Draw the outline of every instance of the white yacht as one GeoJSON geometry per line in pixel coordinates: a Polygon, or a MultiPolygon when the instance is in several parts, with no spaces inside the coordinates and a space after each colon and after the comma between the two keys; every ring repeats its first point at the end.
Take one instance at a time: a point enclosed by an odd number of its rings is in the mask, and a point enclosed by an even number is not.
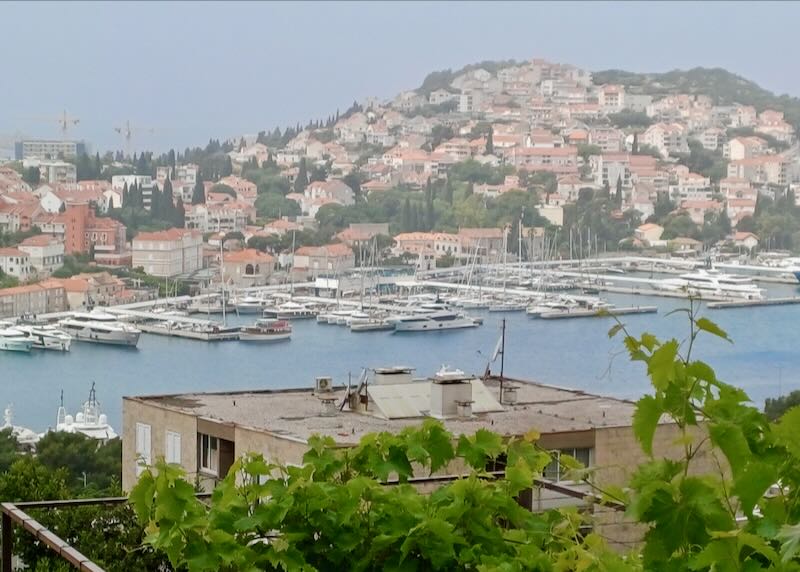
{"type": "Polygon", "coordinates": [[[394,318],[395,328],[395,332],[428,331],[438,331],[454,329],[470,328],[478,326],[480,322],[473,318],[461,313],[448,310],[438,310],[434,311],[418,313],[394,318]]]}
{"type": "Polygon", "coordinates": [[[83,405],[81,410],[74,416],[67,414],[63,402],[63,391],[61,398],[61,404],[58,410],[55,430],[70,433],[80,433],[88,437],[102,441],[106,441],[116,438],[117,434],[109,423],[105,414],[101,413],[100,405],[96,398],[95,384],[93,382],[88,399],[83,405]]]}
{"type": "Polygon", "coordinates": [[[71,316],[60,321],[59,325],[76,340],[104,344],[136,347],[141,331],[129,324],[121,322],[116,316],[97,310],[89,312],[76,312],[71,316]]]}
{"type": "Polygon", "coordinates": [[[548,299],[529,305],[526,309],[526,314],[532,317],[538,317],[547,312],[563,312],[578,307],[578,303],[571,299],[567,298],[558,298],[556,299],[548,299]]]}
{"type": "Polygon", "coordinates": [[[35,349],[42,349],[60,351],[69,351],[71,346],[72,338],[69,334],[54,326],[50,325],[19,325],[14,328],[21,332],[28,338],[32,340],[32,347],[35,349]]]}
{"type": "Polygon", "coordinates": [[[707,270],[701,269],[694,272],[683,274],[678,278],[667,279],[662,281],[660,285],[663,290],[684,290],[691,294],[703,296],[703,294],[730,297],[742,298],[750,300],[758,300],[763,298],[763,290],[756,285],[750,277],[732,275],[721,273],[715,270],[707,270]]]}
{"type": "Polygon", "coordinates": [[[270,302],[262,298],[254,296],[245,296],[232,302],[237,313],[242,314],[261,314],[267,306],[268,307],[270,302]]]}
{"type": "Polygon", "coordinates": [[[40,439],[40,435],[31,429],[13,424],[13,407],[10,403],[4,410],[4,424],[0,427],[0,431],[10,429],[13,436],[16,438],[17,442],[27,450],[33,450],[40,439]]]}
{"type": "Polygon", "coordinates": [[[16,328],[4,323],[4,325],[0,325],[0,350],[22,352],[30,352],[33,345],[33,340],[26,337],[23,332],[16,328]]]}
{"type": "Polygon", "coordinates": [[[283,320],[304,319],[315,318],[316,312],[309,307],[305,305],[290,301],[288,301],[280,305],[263,310],[263,316],[269,318],[275,318],[283,320]]]}

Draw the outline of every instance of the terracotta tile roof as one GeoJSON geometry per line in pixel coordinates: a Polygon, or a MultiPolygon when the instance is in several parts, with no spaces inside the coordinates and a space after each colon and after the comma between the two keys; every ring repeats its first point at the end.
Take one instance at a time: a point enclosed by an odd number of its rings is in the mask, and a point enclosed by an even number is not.
{"type": "Polygon", "coordinates": [[[20,256],[27,257],[29,254],[16,248],[0,248],[0,257],[15,256],[20,256]]]}
{"type": "Polygon", "coordinates": [[[188,229],[172,228],[163,231],[145,232],[140,232],[134,237],[133,241],[163,241],[167,240],[174,241],[179,240],[185,236],[189,235],[190,236],[199,237],[200,233],[196,231],[188,229]]]}
{"type": "Polygon", "coordinates": [[[273,263],[276,259],[268,253],[261,252],[255,249],[244,249],[242,250],[223,254],[223,258],[225,262],[238,263],[255,263],[264,264],[273,263]]]}

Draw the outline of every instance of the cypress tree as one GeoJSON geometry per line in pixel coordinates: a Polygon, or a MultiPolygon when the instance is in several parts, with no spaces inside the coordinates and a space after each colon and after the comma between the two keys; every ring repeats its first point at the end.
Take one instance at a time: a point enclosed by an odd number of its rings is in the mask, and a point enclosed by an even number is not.
{"type": "Polygon", "coordinates": [[[156,219],[163,219],[161,193],[157,185],[153,184],[151,195],[150,212],[152,217],[156,219]]]}
{"type": "Polygon", "coordinates": [[[302,158],[299,165],[298,174],[295,180],[294,185],[294,191],[298,193],[302,193],[308,185],[309,183],[306,164],[306,159],[302,158]]]}
{"type": "Polygon", "coordinates": [[[617,206],[621,208],[622,202],[622,182],[621,175],[618,175],[616,186],[616,194],[615,198],[617,206]]]}
{"type": "Polygon", "coordinates": [[[444,192],[444,198],[448,204],[452,205],[453,201],[453,196],[454,192],[452,180],[449,177],[446,181],[444,192]]]}
{"type": "Polygon", "coordinates": [[[425,219],[424,224],[425,230],[429,231],[433,229],[435,222],[435,216],[433,191],[430,177],[429,177],[426,184],[425,201],[426,199],[425,208],[425,219]]]}
{"type": "Polygon", "coordinates": [[[232,175],[233,169],[231,157],[226,154],[222,169],[222,177],[226,177],[232,175]]]}
{"type": "Polygon", "coordinates": [[[402,211],[401,216],[401,227],[404,232],[408,232],[412,230],[411,221],[411,209],[410,200],[407,196],[404,202],[402,211]]]}
{"type": "Polygon", "coordinates": [[[638,133],[636,131],[633,136],[632,147],[632,154],[637,155],[639,152],[638,133]]]}
{"type": "Polygon", "coordinates": [[[493,127],[490,125],[488,130],[486,142],[485,154],[490,155],[494,154],[493,135],[493,127]]]}
{"type": "Polygon", "coordinates": [[[465,199],[473,195],[474,193],[474,183],[470,181],[468,184],[465,195],[465,199]]]}
{"type": "Polygon", "coordinates": [[[121,207],[123,208],[127,206],[129,206],[129,191],[128,187],[127,182],[125,182],[123,187],[122,194],[122,202],[121,207]]]}
{"type": "Polygon", "coordinates": [[[185,228],[185,210],[183,202],[181,197],[178,197],[176,207],[175,205],[174,223],[176,227],[181,228],[185,228]]]}
{"type": "Polygon", "coordinates": [[[196,181],[193,191],[191,204],[195,205],[205,203],[205,192],[204,188],[202,172],[198,169],[196,181]]]}
{"type": "Polygon", "coordinates": [[[411,207],[410,226],[410,230],[415,231],[419,230],[419,211],[416,203],[411,207]]]}

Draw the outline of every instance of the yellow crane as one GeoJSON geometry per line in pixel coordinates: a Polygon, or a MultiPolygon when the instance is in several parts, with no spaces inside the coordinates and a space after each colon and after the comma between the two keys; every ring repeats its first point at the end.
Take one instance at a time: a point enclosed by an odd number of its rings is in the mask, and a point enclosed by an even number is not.
{"type": "Polygon", "coordinates": [[[138,126],[133,126],[129,120],[126,120],[122,126],[114,127],[114,131],[115,131],[122,136],[125,142],[125,150],[126,156],[131,156],[131,141],[135,133],[147,133],[151,134],[155,132],[154,128],[138,126]]]}
{"type": "Polygon", "coordinates": [[[57,117],[35,117],[30,119],[34,121],[53,123],[57,123],[60,131],[62,140],[66,140],[69,129],[74,126],[79,124],[80,120],[79,118],[68,114],[66,110],[63,110],[61,114],[57,117]]]}

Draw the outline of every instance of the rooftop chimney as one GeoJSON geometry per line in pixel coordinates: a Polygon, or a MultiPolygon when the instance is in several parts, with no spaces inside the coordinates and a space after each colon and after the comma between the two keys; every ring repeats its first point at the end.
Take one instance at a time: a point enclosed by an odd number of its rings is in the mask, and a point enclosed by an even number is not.
{"type": "Polygon", "coordinates": [[[332,396],[327,396],[323,397],[320,397],[322,407],[322,411],[321,416],[326,417],[331,417],[337,415],[337,407],[336,403],[337,399],[332,396]]]}
{"type": "Polygon", "coordinates": [[[511,385],[506,384],[503,389],[502,404],[514,405],[517,401],[517,386],[511,385]]]}
{"type": "Polygon", "coordinates": [[[469,413],[471,417],[472,391],[471,378],[462,371],[450,369],[443,366],[431,380],[430,389],[430,416],[438,418],[447,418],[461,416],[464,411],[459,411],[459,403],[469,403],[469,413]]]}

